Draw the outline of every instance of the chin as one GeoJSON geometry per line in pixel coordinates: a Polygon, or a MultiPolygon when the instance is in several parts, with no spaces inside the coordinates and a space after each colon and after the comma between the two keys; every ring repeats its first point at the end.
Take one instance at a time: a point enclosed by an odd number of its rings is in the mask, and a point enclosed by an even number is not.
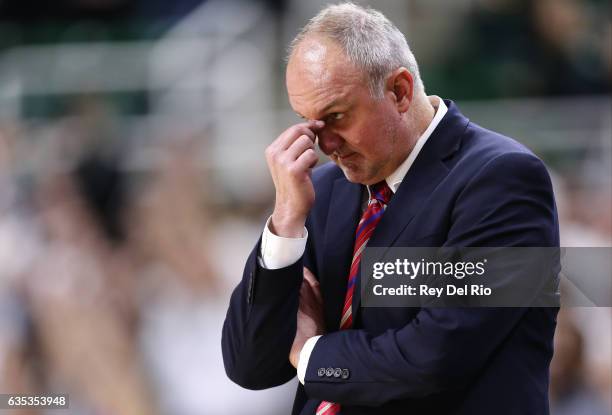
{"type": "Polygon", "coordinates": [[[370,184],[371,178],[361,169],[354,165],[344,165],[340,163],[336,163],[341,169],[349,182],[361,184],[370,184]]]}

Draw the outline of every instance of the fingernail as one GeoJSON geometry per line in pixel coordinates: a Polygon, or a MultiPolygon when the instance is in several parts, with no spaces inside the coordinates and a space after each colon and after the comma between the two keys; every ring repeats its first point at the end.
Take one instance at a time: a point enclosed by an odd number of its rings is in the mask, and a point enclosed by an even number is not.
{"type": "Polygon", "coordinates": [[[325,125],[324,121],[320,120],[316,120],[318,121],[315,121],[315,125],[318,127],[323,127],[325,125]]]}

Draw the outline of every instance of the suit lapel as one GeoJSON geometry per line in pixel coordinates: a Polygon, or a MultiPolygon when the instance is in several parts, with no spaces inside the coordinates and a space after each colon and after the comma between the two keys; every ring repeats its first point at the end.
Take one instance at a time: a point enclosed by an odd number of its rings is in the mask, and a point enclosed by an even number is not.
{"type": "Polygon", "coordinates": [[[388,247],[393,245],[396,240],[412,220],[417,212],[422,209],[426,200],[440,182],[448,173],[446,166],[438,159],[432,158],[420,153],[415,163],[407,174],[388,206],[368,244],[370,246],[388,247]]]}
{"type": "Polygon", "coordinates": [[[332,330],[337,330],[339,326],[342,308],[346,291],[349,270],[353,252],[354,238],[354,232],[361,214],[361,193],[363,186],[349,182],[346,178],[342,177],[334,182],[329,210],[326,225],[323,255],[323,274],[320,281],[325,307],[326,326],[332,330]]]}
{"type": "MultiPolygon", "coordinates": [[[[424,206],[428,198],[449,171],[444,161],[459,149],[461,142],[461,137],[469,120],[459,113],[455,105],[450,101],[446,101],[448,108],[448,112],[433,133],[417,157],[394,195],[368,243],[368,247],[391,247],[408,226],[414,217],[424,206]]],[[[356,281],[355,294],[353,300],[354,321],[361,302],[361,275],[359,274],[356,281]]]]}
{"type": "MultiPolygon", "coordinates": [[[[391,200],[369,241],[367,247],[391,247],[397,239],[408,226],[418,211],[423,208],[424,202],[438,184],[449,171],[440,160],[427,160],[427,157],[421,157],[421,153],[391,200]]],[[[353,298],[353,312],[359,309],[361,301],[361,267],[356,281],[355,294],[353,298]]]]}

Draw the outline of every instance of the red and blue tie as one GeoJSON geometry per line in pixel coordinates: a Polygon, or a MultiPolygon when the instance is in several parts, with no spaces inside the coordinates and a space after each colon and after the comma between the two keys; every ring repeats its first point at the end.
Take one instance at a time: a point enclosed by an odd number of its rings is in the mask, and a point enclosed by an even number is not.
{"type": "MultiPolygon", "coordinates": [[[[386,207],[390,200],[393,193],[384,180],[370,187],[370,197],[368,205],[361,218],[357,227],[355,235],[355,241],[352,260],[348,278],[347,289],[340,322],[340,330],[350,329],[353,324],[353,315],[352,304],[355,285],[358,274],[362,253],[382,216],[386,207]]],[[[337,403],[322,401],[317,408],[316,415],[336,415],[340,413],[341,406],[337,403]]]]}

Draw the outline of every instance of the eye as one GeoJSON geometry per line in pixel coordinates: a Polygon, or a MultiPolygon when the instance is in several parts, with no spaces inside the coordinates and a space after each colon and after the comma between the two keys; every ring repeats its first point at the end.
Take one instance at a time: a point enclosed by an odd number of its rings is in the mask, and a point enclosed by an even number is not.
{"type": "Polygon", "coordinates": [[[343,113],[332,113],[327,116],[329,121],[335,121],[343,119],[345,114],[343,113]]]}

